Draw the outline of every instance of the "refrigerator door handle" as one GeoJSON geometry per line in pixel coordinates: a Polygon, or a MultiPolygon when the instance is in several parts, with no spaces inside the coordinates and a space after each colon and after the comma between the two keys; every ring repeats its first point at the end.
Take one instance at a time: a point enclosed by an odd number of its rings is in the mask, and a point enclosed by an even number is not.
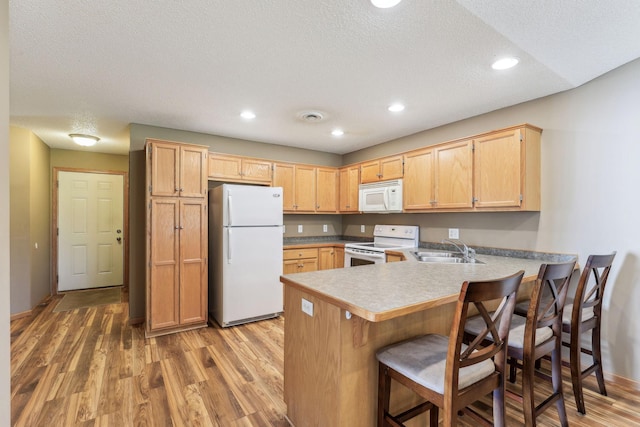
{"type": "Polygon", "coordinates": [[[233,219],[232,213],[233,209],[232,208],[232,198],[231,193],[229,190],[228,197],[228,201],[227,205],[228,211],[228,225],[230,226],[234,225],[232,223],[232,217],[233,219]]]}
{"type": "Polygon", "coordinates": [[[230,264],[231,264],[232,260],[232,248],[231,237],[232,232],[231,228],[227,228],[228,236],[227,242],[228,246],[227,251],[227,263],[230,264]]]}

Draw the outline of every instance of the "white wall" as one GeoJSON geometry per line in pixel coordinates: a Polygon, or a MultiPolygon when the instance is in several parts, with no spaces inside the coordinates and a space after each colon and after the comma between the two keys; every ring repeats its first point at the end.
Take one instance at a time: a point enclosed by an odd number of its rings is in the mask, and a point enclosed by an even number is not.
{"type": "MultiPolygon", "coordinates": [[[[640,223],[640,191],[636,188],[640,182],[640,60],[636,60],[576,89],[472,118],[347,155],[344,161],[352,162],[383,155],[527,122],[542,128],[542,209],[540,213],[422,214],[392,215],[387,220],[421,225],[421,241],[440,241],[447,227],[459,227],[462,238],[470,244],[578,254],[583,263],[591,253],[606,253],[616,250],[617,254],[605,297],[603,344],[608,352],[604,365],[606,371],[640,381],[640,223]]],[[[343,216],[343,228],[348,231],[362,221],[375,221],[381,218],[343,216]]]]}
{"type": "Polygon", "coordinates": [[[10,323],[9,306],[10,295],[9,270],[9,138],[9,50],[8,29],[9,25],[8,6],[8,0],[0,0],[0,425],[10,426],[10,340],[9,327],[10,323]]]}

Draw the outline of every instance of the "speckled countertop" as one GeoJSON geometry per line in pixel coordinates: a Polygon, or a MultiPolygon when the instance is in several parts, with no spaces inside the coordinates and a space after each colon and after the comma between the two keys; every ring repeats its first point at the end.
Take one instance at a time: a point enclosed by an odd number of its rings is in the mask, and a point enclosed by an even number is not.
{"type": "MultiPolygon", "coordinates": [[[[285,285],[294,287],[331,303],[369,321],[383,321],[440,305],[456,301],[462,283],[466,280],[491,280],[513,274],[520,270],[525,270],[523,282],[535,280],[541,264],[545,260],[485,255],[477,255],[476,258],[485,264],[453,264],[419,263],[409,250],[403,250],[407,261],[294,274],[281,276],[281,280],[285,285]]],[[[548,261],[559,262],[564,260],[556,258],[548,261]]],[[[566,262],[573,257],[566,255],[566,262]]]]}

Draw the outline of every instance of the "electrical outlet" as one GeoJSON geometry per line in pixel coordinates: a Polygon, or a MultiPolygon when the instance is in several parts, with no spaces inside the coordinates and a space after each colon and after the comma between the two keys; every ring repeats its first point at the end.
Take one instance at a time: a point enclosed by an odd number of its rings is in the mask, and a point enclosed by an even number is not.
{"type": "Polygon", "coordinates": [[[326,233],[328,232],[328,226],[329,225],[325,224],[323,226],[323,232],[326,233]]]}
{"type": "Polygon", "coordinates": [[[303,233],[303,225],[298,225],[298,233],[303,233]]]}
{"type": "Polygon", "coordinates": [[[459,239],[459,229],[457,228],[449,228],[448,231],[448,238],[451,239],[459,239]]]}
{"type": "Polygon", "coordinates": [[[365,225],[361,225],[360,230],[361,233],[365,233],[365,225]]]}
{"type": "Polygon", "coordinates": [[[313,303],[303,298],[301,300],[301,307],[302,311],[311,317],[313,317],[313,303]]]}

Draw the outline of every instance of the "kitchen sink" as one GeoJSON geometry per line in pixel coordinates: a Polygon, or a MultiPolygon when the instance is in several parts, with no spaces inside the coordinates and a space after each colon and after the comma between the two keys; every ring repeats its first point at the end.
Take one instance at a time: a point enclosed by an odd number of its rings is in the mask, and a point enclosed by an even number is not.
{"type": "Polygon", "coordinates": [[[469,264],[473,263],[478,264],[484,264],[483,262],[475,259],[465,259],[461,253],[454,252],[438,251],[413,251],[412,253],[416,259],[420,262],[429,263],[440,263],[463,264],[469,264]]]}

